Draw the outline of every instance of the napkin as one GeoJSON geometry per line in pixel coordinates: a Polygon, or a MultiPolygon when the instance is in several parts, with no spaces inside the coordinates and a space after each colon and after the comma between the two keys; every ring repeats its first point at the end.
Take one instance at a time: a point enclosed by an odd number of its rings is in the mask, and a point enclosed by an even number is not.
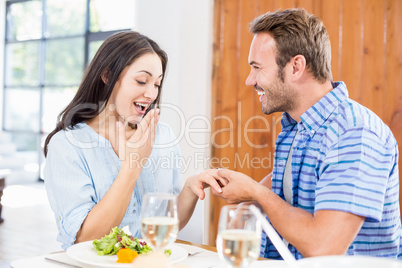
{"type": "Polygon", "coordinates": [[[47,255],[45,256],[45,260],[53,262],[61,263],[73,266],[75,266],[78,268],[83,266],[78,262],[68,256],[65,251],[58,251],[60,252],[55,252],[47,255]]]}

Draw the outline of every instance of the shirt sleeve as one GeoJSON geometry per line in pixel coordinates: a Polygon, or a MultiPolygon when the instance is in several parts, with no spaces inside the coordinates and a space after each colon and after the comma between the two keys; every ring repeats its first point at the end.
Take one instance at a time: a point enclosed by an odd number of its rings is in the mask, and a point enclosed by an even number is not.
{"type": "Polygon", "coordinates": [[[48,152],[44,172],[44,177],[46,189],[50,205],[55,215],[56,220],[59,232],[58,241],[62,242],[62,247],[66,249],[73,244],[76,239],[76,235],[88,213],[94,207],[96,198],[92,180],[86,167],[85,161],[72,144],[65,137],[65,132],[61,132],[53,136],[48,146],[48,152]]]}
{"type": "Polygon", "coordinates": [[[340,136],[329,151],[318,171],[318,179],[316,191],[316,197],[315,210],[334,210],[343,211],[366,217],[368,221],[381,221],[384,204],[384,200],[390,174],[392,170],[395,156],[394,147],[390,147],[373,132],[363,127],[351,129],[340,136]]]}

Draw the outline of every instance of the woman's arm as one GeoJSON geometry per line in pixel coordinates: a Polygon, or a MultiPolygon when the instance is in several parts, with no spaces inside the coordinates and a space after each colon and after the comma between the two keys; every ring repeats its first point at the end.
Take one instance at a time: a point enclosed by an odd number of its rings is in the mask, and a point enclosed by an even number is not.
{"type": "Polygon", "coordinates": [[[122,166],[117,177],[103,198],[91,209],[77,233],[75,243],[97,239],[98,239],[109,233],[112,228],[119,225],[123,219],[129,204],[136,183],[140,173],[140,170],[132,170],[122,166]]]}
{"type": "Polygon", "coordinates": [[[141,172],[142,167],[131,162],[132,158],[131,155],[135,154],[137,160],[140,161],[145,157],[149,157],[151,153],[155,137],[156,124],[159,118],[158,114],[152,110],[142,119],[137,129],[131,137],[127,140],[125,136],[124,128],[120,122],[116,123],[119,141],[119,157],[121,160],[121,167],[118,175],[113,183],[105,195],[92,209],[88,214],[77,234],[75,243],[96,239],[108,234],[112,228],[119,225],[123,219],[130,202],[137,180],[141,172]]]}
{"type": "Polygon", "coordinates": [[[216,191],[218,193],[222,193],[221,185],[223,186],[227,184],[226,180],[218,176],[216,169],[212,169],[196,175],[192,176],[187,179],[183,188],[178,198],[178,205],[179,223],[180,221],[179,228],[180,230],[185,227],[192,215],[199,197],[200,201],[205,198],[205,194],[204,189],[205,189],[211,186],[212,192],[216,191]]]}

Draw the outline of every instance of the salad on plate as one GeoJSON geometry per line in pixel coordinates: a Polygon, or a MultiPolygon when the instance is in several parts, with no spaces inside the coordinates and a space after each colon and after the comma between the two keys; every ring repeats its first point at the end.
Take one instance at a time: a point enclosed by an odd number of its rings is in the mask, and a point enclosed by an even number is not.
{"type": "MultiPolygon", "coordinates": [[[[127,226],[122,229],[118,227],[114,227],[108,235],[106,235],[100,239],[95,239],[92,243],[98,255],[102,256],[105,255],[117,255],[118,259],[117,262],[122,263],[131,263],[138,255],[151,253],[153,249],[144,241],[139,239],[132,236],[127,226]]],[[[169,257],[171,254],[171,250],[166,248],[165,253],[169,257]]]]}

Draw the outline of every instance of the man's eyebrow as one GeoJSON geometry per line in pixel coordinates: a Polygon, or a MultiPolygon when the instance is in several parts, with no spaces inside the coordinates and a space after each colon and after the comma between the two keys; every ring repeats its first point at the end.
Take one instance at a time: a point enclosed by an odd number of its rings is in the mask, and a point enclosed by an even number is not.
{"type": "MultiPolygon", "coordinates": [[[[144,70],[139,71],[137,72],[144,72],[150,76],[152,77],[153,76],[152,73],[148,72],[150,71],[144,70]]],[[[164,75],[162,74],[158,77],[162,77],[164,75]]]]}
{"type": "Polygon", "coordinates": [[[251,65],[261,65],[255,61],[252,61],[248,64],[251,65]]]}

